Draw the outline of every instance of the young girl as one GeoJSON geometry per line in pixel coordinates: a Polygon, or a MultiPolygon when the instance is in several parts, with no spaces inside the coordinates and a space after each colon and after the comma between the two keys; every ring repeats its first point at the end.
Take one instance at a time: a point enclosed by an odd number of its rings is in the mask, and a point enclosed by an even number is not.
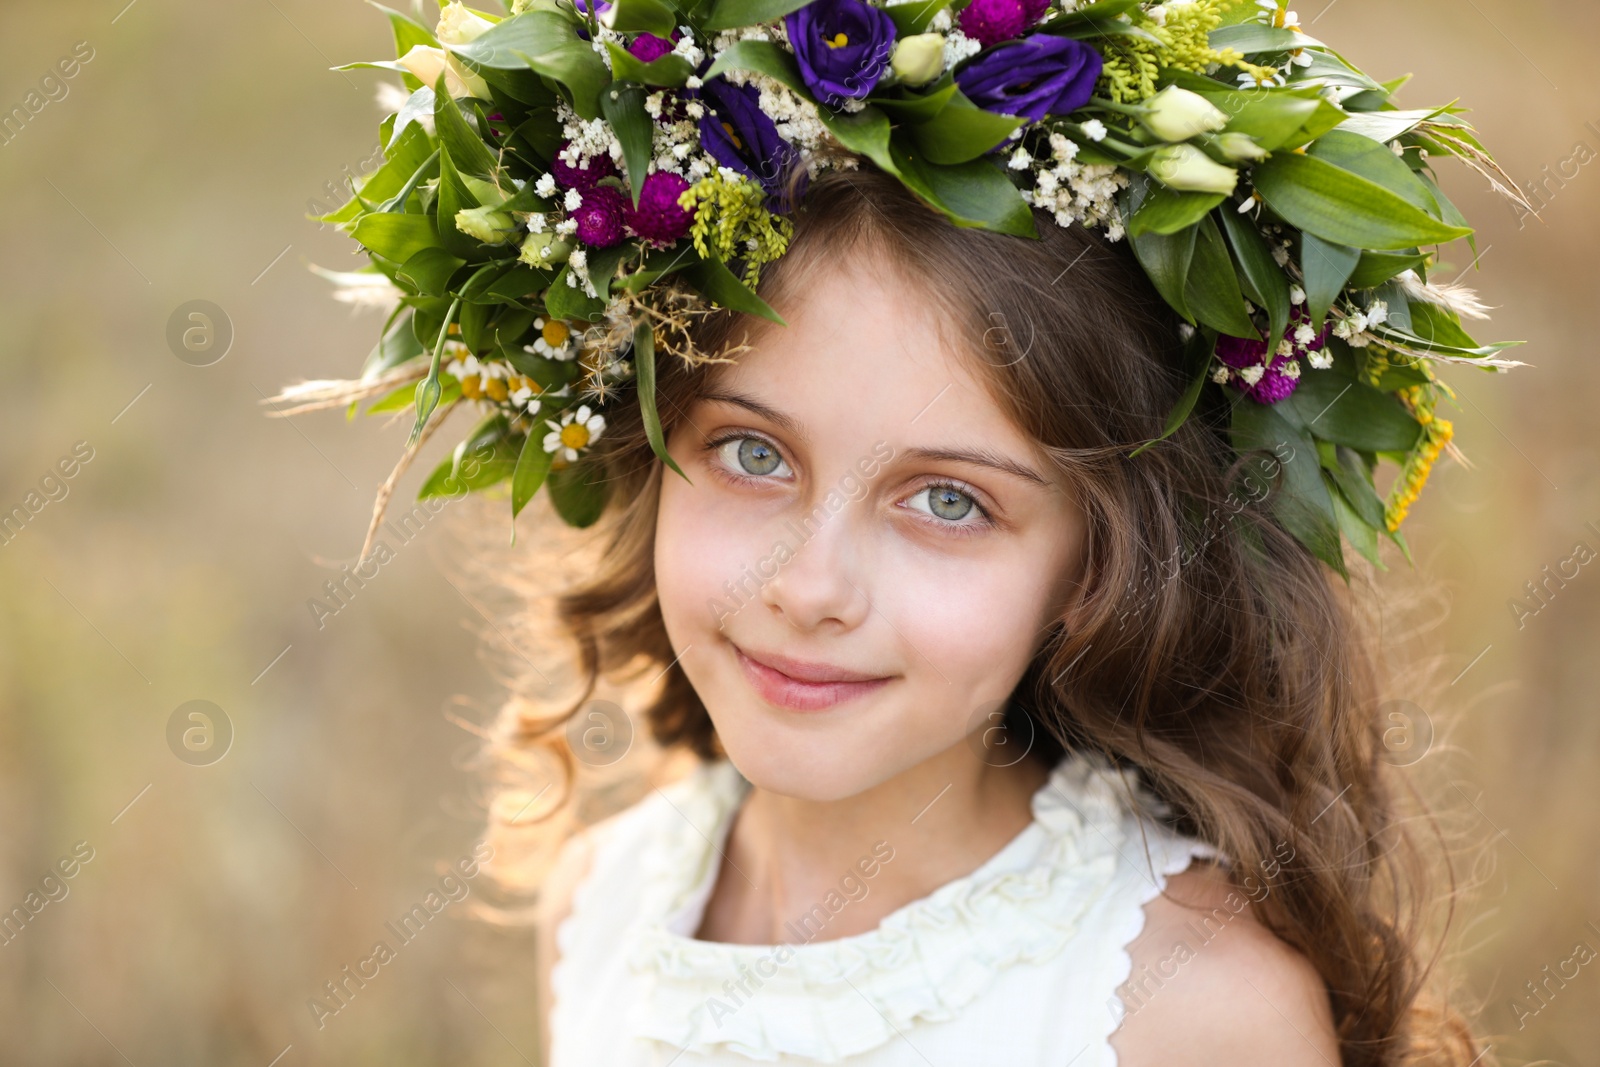
{"type": "MultiPolygon", "coordinates": [[[[641,419],[619,415],[597,443],[617,505],[589,535],[603,542],[598,569],[559,598],[560,618],[578,645],[588,686],[567,709],[576,716],[601,676],[656,679],[658,691],[634,712],[660,745],[697,756],[695,769],[568,840],[539,901],[540,1007],[553,1066],[750,1063],[1091,1065],[1467,1063],[1474,1053],[1463,1024],[1425,1004],[1413,933],[1392,901],[1407,889],[1374,712],[1374,672],[1342,586],[1247,493],[1239,497],[1227,441],[1196,421],[1134,460],[1130,448],[1158,435],[1182,388],[1177,323],[1125,249],[1080,229],[1041,224],[1039,242],[950,225],[888,177],[865,170],[826,174],[807,190],[789,252],[763,274],[760,291],[788,326],[723,312],[701,323],[699,346],[749,345],[730,363],[662,369],[657,405],[681,478],[653,458],[641,419]]],[[[572,732],[512,701],[502,735],[513,745],[563,747],[572,732]]],[[[1264,473],[1284,457],[1263,452],[1248,463],[1264,473]]]]}
{"type": "Polygon", "coordinates": [[[576,688],[561,699],[551,643],[489,737],[506,767],[492,832],[556,842],[554,863],[501,864],[503,882],[537,882],[541,1034],[553,1067],[771,1063],[887,1065],[1470,1064],[1483,1060],[1462,1018],[1426,993],[1418,907],[1432,896],[1393,796],[1377,711],[1382,682],[1343,546],[1376,563],[1451,435],[1434,362],[1510,366],[1459,324],[1482,307],[1428,278],[1436,247],[1472,233],[1430,175],[1429,158],[1454,154],[1488,175],[1494,164],[1452,108],[1416,111],[1300,29],[1285,0],[926,0],[515,0],[504,19],[450,2],[432,30],[391,11],[397,53],[409,91],[382,127],[386,161],[334,220],[372,252],[372,270],[334,277],[400,301],[359,382],[306,383],[299,410],[383,395],[368,411],[416,408],[409,449],[380,493],[364,556],[388,496],[419,446],[457,405],[489,412],[423,486],[423,496],[510,482],[513,519],[541,487],[579,543],[543,533],[522,557],[555,592],[554,618],[575,646],[576,688]],[[1384,500],[1372,484],[1380,459],[1400,466],[1384,500]],[[615,683],[626,709],[591,699],[615,683]],[[566,780],[529,783],[554,761],[566,780]]]}

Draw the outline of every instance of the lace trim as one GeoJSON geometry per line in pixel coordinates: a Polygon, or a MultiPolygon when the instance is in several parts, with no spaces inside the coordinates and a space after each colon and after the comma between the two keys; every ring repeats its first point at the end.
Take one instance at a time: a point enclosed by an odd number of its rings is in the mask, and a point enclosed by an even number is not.
{"type": "MultiPolygon", "coordinates": [[[[1158,805],[1138,787],[1132,772],[1117,772],[1099,760],[1076,753],[1063,760],[1031,800],[1034,822],[984,866],[891,913],[872,931],[846,938],[784,945],[746,945],[703,941],[668,930],[669,922],[694,906],[709,863],[721,858],[708,842],[724,837],[747,785],[727,761],[703,766],[681,785],[638,863],[641,890],[629,962],[644,984],[628,1013],[629,1030],[691,1052],[729,1051],[762,1061],[788,1054],[828,1064],[886,1043],[914,1022],[950,1020],[1011,964],[1044,962],[1059,953],[1076,934],[1082,914],[1112,888],[1120,859],[1145,848],[1124,818],[1133,813],[1159,814],[1158,805]],[[1020,869],[1003,869],[1022,849],[1038,856],[1020,869]]],[[[1115,984],[1120,985],[1131,967],[1124,947],[1143,927],[1142,900],[1117,932],[1124,967],[1115,984]]],[[[1117,1022],[1107,1013],[1107,1039],[1117,1022]]]]}

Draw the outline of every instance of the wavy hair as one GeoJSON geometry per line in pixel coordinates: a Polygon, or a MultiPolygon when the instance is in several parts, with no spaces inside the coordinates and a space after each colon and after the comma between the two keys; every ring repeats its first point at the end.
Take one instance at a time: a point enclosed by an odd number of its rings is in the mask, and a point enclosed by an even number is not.
{"type": "MultiPolygon", "coordinates": [[[[765,269],[759,291],[771,301],[802,284],[807,272],[837,257],[873,254],[936,306],[1006,412],[1075,487],[1088,524],[1079,601],[1050,628],[1011,698],[1010,724],[1036,734],[1036,755],[1050,763],[1068,749],[1094,751],[1131,768],[1171,808],[1174,825],[1219,847],[1237,878],[1272,871],[1255,912],[1274,933],[1309,958],[1326,984],[1345,1064],[1466,1064],[1475,1051],[1469,1025],[1434,988],[1423,946],[1431,901],[1454,901],[1454,876],[1425,862],[1411,826],[1428,815],[1402,816],[1405,790],[1384,758],[1381,659],[1360,593],[1312,556],[1273,516],[1283,453],[1237,456],[1227,440],[1227,402],[1204,407],[1170,437],[1130,459],[1133,449],[1158,435],[1184,387],[1178,322],[1122,243],[1037,215],[1038,241],[952,225],[915,199],[898,181],[866,167],[821,174],[805,193],[789,253],[765,269]]],[[[652,560],[662,467],[650,448],[637,404],[622,403],[581,468],[608,491],[608,506],[593,527],[569,531],[547,514],[535,546],[491,578],[521,599],[520,631],[545,662],[509,673],[512,694],[484,734],[492,835],[523,842],[528,861],[493,871],[510,890],[533,890],[555,846],[576,828],[629,801],[676,763],[722,756],[713,724],[671,649],[659,609],[652,560]],[[646,773],[599,769],[576,759],[568,739],[602,692],[628,707],[623,723],[642,722],[659,761],[646,773]]],[[[716,366],[659,358],[658,409],[669,436],[716,366]]],[[[771,328],[742,315],[720,311],[694,324],[695,345],[712,353],[771,328]]]]}

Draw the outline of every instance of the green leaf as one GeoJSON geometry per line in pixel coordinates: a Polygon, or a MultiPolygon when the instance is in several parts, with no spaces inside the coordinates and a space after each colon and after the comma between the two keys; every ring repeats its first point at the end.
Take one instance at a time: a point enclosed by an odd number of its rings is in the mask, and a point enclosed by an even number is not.
{"type": "Polygon", "coordinates": [[[721,262],[714,259],[705,259],[685,268],[682,273],[695,289],[715,304],[737,311],[762,317],[781,325],[788,325],[781,317],[752,291],[721,262]]]}
{"type": "Polygon", "coordinates": [[[891,125],[885,113],[875,106],[868,106],[856,113],[832,112],[823,106],[817,109],[818,116],[832,135],[848,149],[866,156],[888,173],[898,175],[900,170],[891,150],[891,125]]]}
{"type": "Polygon", "coordinates": [[[1245,55],[1267,52],[1291,51],[1307,45],[1321,44],[1315,40],[1295,31],[1252,22],[1220,27],[1209,34],[1210,48],[1219,51],[1230,48],[1245,55]]]}
{"type": "Polygon", "coordinates": [[[466,121],[457,103],[444,88],[444,74],[434,87],[436,96],[434,116],[437,135],[442,149],[447,153],[459,172],[492,179],[497,169],[496,157],[488,148],[481,137],[466,121]]]}
{"type": "Polygon", "coordinates": [[[396,213],[371,213],[360,218],[352,231],[353,237],[365,247],[378,255],[402,264],[424,248],[441,246],[440,236],[433,218],[427,215],[396,213]]]}
{"type": "Polygon", "coordinates": [[[677,25],[677,16],[672,6],[659,0],[615,0],[611,8],[602,14],[600,20],[604,26],[620,33],[648,32],[660,37],[668,38],[677,25]]]}
{"type": "Polygon", "coordinates": [[[739,28],[776,20],[804,6],[810,0],[714,0],[709,13],[701,23],[701,29],[708,31],[716,31],[739,28]]]}
{"type": "Polygon", "coordinates": [[[1289,279],[1273,258],[1267,241],[1251,220],[1235,211],[1225,209],[1218,213],[1223,221],[1246,294],[1255,304],[1267,311],[1269,322],[1268,352],[1275,352],[1286,331],[1291,311],[1289,279]]]}
{"type": "Polygon", "coordinates": [[[668,53],[648,63],[642,61],[614,42],[607,41],[606,46],[612,61],[612,71],[616,80],[636,82],[645,85],[673,88],[682,88],[693,71],[692,65],[682,56],[675,53],[668,53]]]}
{"type": "Polygon", "coordinates": [[[552,468],[547,480],[552,501],[558,514],[571,526],[582,528],[592,525],[604,511],[608,486],[604,471],[598,462],[586,459],[560,468],[552,468]]]}
{"type": "MultiPolygon", "coordinates": [[[[401,58],[413,47],[419,45],[436,47],[439,43],[429,29],[402,13],[369,0],[369,3],[387,16],[391,24],[395,47],[396,59],[401,58]]],[[[404,77],[407,87],[413,90],[421,86],[422,82],[407,72],[404,77]]]]}
{"type": "Polygon", "coordinates": [[[480,206],[480,202],[455,169],[454,161],[448,150],[442,147],[440,158],[440,175],[435,206],[438,232],[444,249],[466,261],[481,260],[488,254],[488,249],[481,242],[459,230],[455,222],[456,213],[464,209],[480,206]]]}
{"type": "Polygon", "coordinates": [[[604,311],[605,303],[597,298],[591,298],[579,286],[567,284],[571,269],[564,264],[551,283],[544,296],[545,309],[555,318],[573,320],[591,320],[597,318],[604,311]]]}
{"type": "Polygon", "coordinates": [[[423,248],[405,261],[397,271],[397,275],[411,282],[421,292],[430,296],[442,296],[447,292],[450,278],[466,261],[451,254],[441,248],[423,248]]]}
{"type": "Polygon", "coordinates": [[[951,166],[943,166],[927,162],[897,143],[891,142],[891,154],[901,180],[916,194],[959,226],[979,228],[1030,238],[1037,238],[1032,212],[1016,188],[994,162],[985,158],[951,166]]]}
{"type": "MultiPolygon", "coordinates": [[[[922,93],[906,93],[900,97],[874,97],[872,104],[898,123],[911,124],[927,122],[943,111],[950,97],[958,91],[951,74],[947,72],[935,84],[922,93]]],[[[892,11],[912,4],[901,4],[885,10],[892,11]]]]}
{"type": "Polygon", "coordinates": [[[635,250],[631,243],[624,242],[605,249],[591,250],[588,257],[588,269],[591,280],[601,301],[609,300],[611,283],[621,262],[635,250]]]}
{"type": "Polygon", "coordinates": [[[1189,383],[1181,397],[1168,416],[1162,433],[1156,438],[1146,442],[1130,453],[1129,458],[1134,458],[1160,441],[1165,440],[1178,430],[1188,418],[1209,376],[1216,338],[1205,330],[1196,330],[1185,346],[1184,364],[1189,383]]]}
{"type": "Polygon", "coordinates": [[[652,142],[654,123],[644,108],[645,89],[638,84],[615,83],[603,90],[600,97],[601,111],[622,146],[624,171],[630,191],[632,206],[637,209],[641,190],[652,156],[652,142]]]}
{"type": "Polygon", "coordinates": [[[910,136],[925,159],[934,164],[959,164],[976,159],[1000,144],[1026,120],[1017,116],[1003,115],[979,108],[958,90],[948,97],[947,106],[931,122],[910,126],[910,136]]]}
{"type": "Polygon", "coordinates": [[[577,24],[556,10],[538,9],[507,18],[470,43],[447,46],[449,50],[479,66],[496,69],[527,69],[551,79],[558,84],[574,109],[587,122],[599,117],[598,99],[601,88],[611,80],[611,73],[589,42],[577,37],[577,24]]]}
{"type": "Polygon", "coordinates": [[[483,291],[482,298],[487,301],[502,302],[511,301],[525,303],[535,301],[538,293],[550,284],[553,276],[550,271],[519,265],[498,278],[483,291]]]}
{"type": "Polygon", "coordinates": [[[412,125],[403,130],[387,152],[387,161],[367,178],[359,187],[359,196],[354,196],[336,211],[320,217],[318,221],[338,224],[351,221],[370,209],[362,204],[363,199],[370,205],[393,197],[419,170],[430,165],[433,147],[427,134],[420,126],[412,125]]]}
{"type": "Polygon", "coordinates": [[[1309,154],[1279,152],[1253,170],[1253,185],[1273,211],[1292,225],[1332,243],[1361,249],[1400,250],[1449,241],[1470,234],[1471,230],[1442,223],[1391,190],[1309,154]]]}
{"type": "MultiPolygon", "coordinates": [[[[1126,230],[1132,237],[1147,233],[1172,234],[1196,224],[1227,198],[1222,194],[1216,194],[1173,190],[1157,182],[1151,182],[1144,197],[1133,211],[1126,230]]],[[[1136,178],[1148,179],[1141,172],[1136,178]]]]}
{"type": "Polygon", "coordinates": [[[1190,312],[1185,295],[1185,281],[1189,274],[1196,244],[1197,226],[1172,235],[1146,234],[1130,238],[1136,255],[1152,282],[1171,307],[1192,324],[1196,317],[1190,312]]]}
{"type": "Polygon", "coordinates": [[[895,24],[897,39],[925,32],[936,14],[951,5],[951,0],[910,0],[883,8],[895,24]]]}
{"type": "Polygon", "coordinates": [[[656,376],[653,326],[650,320],[642,319],[634,323],[633,342],[633,359],[642,418],[648,441],[653,451],[662,462],[686,480],[690,481],[667,450],[656,401],[656,376]]]}
{"type": "Polygon", "coordinates": [[[1352,114],[1338,126],[1337,130],[1361,135],[1384,144],[1394,140],[1413,129],[1416,125],[1441,113],[1442,108],[1408,110],[1378,110],[1352,114]]]}
{"type": "Polygon", "coordinates": [[[729,70],[743,70],[769,75],[809,100],[810,91],[800,74],[797,63],[792,54],[774,42],[746,39],[737,42],[719,56],[703,76],[703,80],[709,80],[729,70]]]}
{"type": "Polygon", "coordinates": [[[511,494],[513,520],[537,492],[549,473],[554,454],[544,449],[542,423],[536,422],[525,438],[513,472],[511,494]]]}
{"type": "Polygon", "coordinates": [[[1361,555],[1375,565],[1384,569],[1378,551],[1377,530],[1362,517],[1347,499],[1339,486],[1325,470],[1324,474],[1338,527],[1344,536],[1361,555]]]}
{"type": "Polygon", "coordinates": [[[1214,221],[1207,216],[1194,228],[1195,236],[1192,264],[1184,289],[1184,302],[1197,320],[1223,333],[1242,338],[1259,338],[1259,331],[1245,310],[1243,296],[1231,258],[1214,221]]]}
{"type": "Polygon", "coordinates": [[[1310,435],[1284,418],[1276,411],[1281,405],[1264,405],[1243,399],[1232,406],[1231,431],[1235,446],[1241,452],[1261,450],[1275,454],[1280,465],[1280,477],[1271,499],[1272,511],[1282,525],[1317,557],[1344,575],[1340,530],[1330,494],[1322,476],[1316,446],[1310,435]]]}
{"type": "Polygon", "coordinates": [[[1345,286],[1351,289],[1364,289],[1376,287],[1408,269],[1413,270],[1426,266],[1429,257],[1419,253],[1393,253],[1364,251],[1345,286]]]}
{"type": "Polygon", "coordinates": [[[1320,331],[1329,309],[1337,298],[1360,259],[1360,250],[1323,241],[1310,232],[1301,233],[1301,265],[1307,302],[1312,328],[1320,331]]]}
{"type": "Polygon", "coordinates": [[[1439,207],[1429,191],[1407,164],[1384,145],[1358,134],[1336,129],[1323,135],[1307,148],[1307,153],[1388,189],[1435,218],[1439,217],[1439,207]]]}
{"type": "Polygon", "coordinates": [[[1353,449],[1319,441],[1319,460],[1361,520],[1369,526],[1381,529],[1385,527],[1385,506],[1373,487],[1371,472],[1353,449]]]}
{"type": "Polygon", "coordinates": [[[1432,346],[1446,346],[1463,350],[1474,350],[1481,346],[1464,330],[1456,313],[1436,304],[1423,300],[1411,303],[1411,327],[1408,331],[1405,324],[1396,321],[1395,325],[1432,346]]]}
{"type": "Polygon", "coordinates": [[[1312,370],[1303,371],[1296,391],[1277,405],[1300,426],[1320,439],[1365,452],[1407,452],[1414,448],[1421,433],[1421,427],[1398,399],[1361,381],[1343,376],[1336,369],[1312,370]]]}
{"type": "Polygon", "coordinates": [[[520,436],[512,434],[505,414],[497,413],[485,418],[466,439],[457,444],[450,457],[441,462],[425,481],[419,492],[418,498],[452,495],[483,489],[510,476],[514,471],[521,443],[520,436]]]}
{"type": "Polygon", "coordinates": [[[422,354],[425,350],[421,343],[415,338],[411,323],[412,312],[397,308],[389,327],[369,354],[363,366],[361,376],[362,380],[369,380],[381,376],[384,372],[422,354]]]}

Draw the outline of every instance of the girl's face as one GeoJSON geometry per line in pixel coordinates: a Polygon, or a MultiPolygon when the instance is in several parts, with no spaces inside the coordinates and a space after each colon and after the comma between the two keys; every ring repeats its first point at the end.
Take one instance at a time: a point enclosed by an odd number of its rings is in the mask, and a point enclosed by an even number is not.
{"type": "Polygon", "coordinates": [[[816,267],[795,299],[778,308],[788,327],[772,326],[710,382],[710,395],[685,411],[666,444],[692,483],[664,470],[654,550],[660,605],[668,634],[732,761],[754,785],[780,794],[819,801],[854,796],[988,729],[1074,588],[1083,536],[1082,515],[1038,448],[1007,419],[968,364],[976,356],[952,349],[939,330],[935,312],[905,283],[860,258],[850,265],[816,267]]]}

